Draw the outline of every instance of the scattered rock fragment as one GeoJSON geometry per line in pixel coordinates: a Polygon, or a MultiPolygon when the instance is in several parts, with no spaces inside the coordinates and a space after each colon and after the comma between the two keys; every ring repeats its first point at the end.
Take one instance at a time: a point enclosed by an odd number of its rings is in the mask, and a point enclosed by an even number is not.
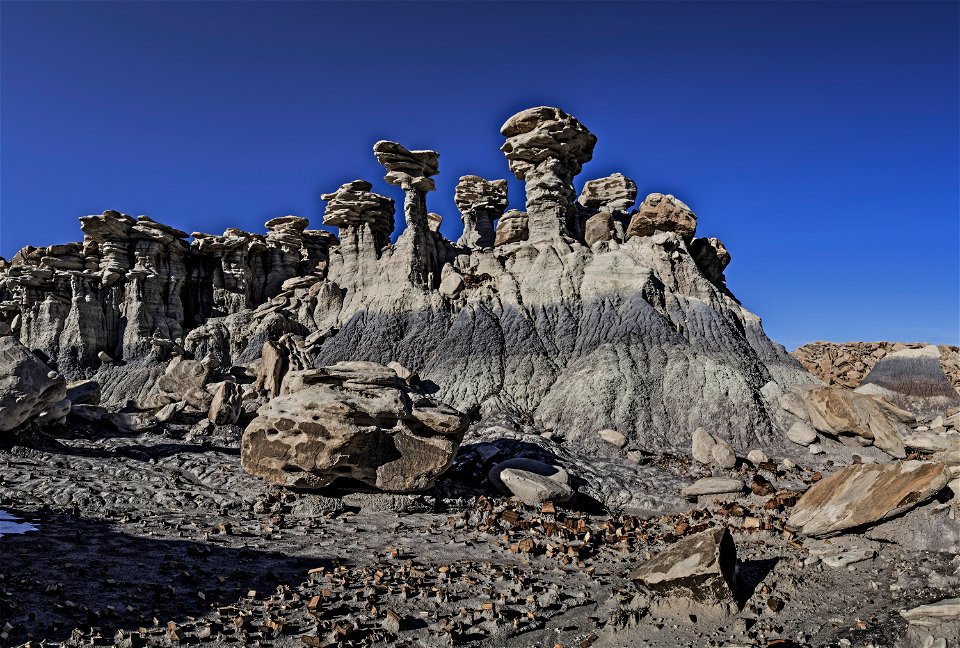
{"type": "Polygon", "coordinates": [[[619,448],[625,447],[627,443],[627,439],[625,435],[618,431],[611,429],[603,429],[598,432],[598,436],[606,442],[619,448]]]}
{"type": "Polygon", "coordinates": [[[741,493],[744,489],[744,484],[742,480],[732,478],[716,477],[709,477],[698,480],[692,484],[681,489],[681,495],[689,498],[708,495],[731,493],[741,493]]]}

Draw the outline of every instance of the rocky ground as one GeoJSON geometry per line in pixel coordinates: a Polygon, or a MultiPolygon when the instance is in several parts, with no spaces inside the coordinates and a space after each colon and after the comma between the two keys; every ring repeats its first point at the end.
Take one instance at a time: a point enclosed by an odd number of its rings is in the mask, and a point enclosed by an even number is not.
{"type": "MultiPolygon", "coordinates": [[[[960,591],[960,558],[948,551],[927,551],[849,533],[830,540],[804,539],[783,528],[798,493],[823,475],[803,466],[791,470],[771,461],[757,467],[743,460],[727,474],[752,483],[749,494],[722,494],[678,507],[675,492],[662,492],[667,510],[634,515],[599,510],[589,498],[531,508],[464,477],[470,472],[458,464],[430,493],[395,496],[357,488],[302,493],[270,486],[239,469],[239,427],[170,426],[162,433],[116,435],[91,426],[50,434],[20,435],[0,453],[0,506],[38,527],[36,532],[0,537],[0,645],[237,645],[314,646],[384,645],[595,646],[757,645],[868,646],[927,645],[898,612],[954,596],[960,591]],[[716,614],[679,598],[651,604],[629,575],[640,563],[696,533],[716,526],[731,529],[739,563],[735,614],[716,614]]],[[[682,457],[651,456],[644,460],[684,484],[715,471],[682,457]]],[[[471,456],[469,435],[461,456],[471,456]]],[[[955,506],[935,500],[926,507],[955,506]]]]}
{"type": "Polygon", "coordinates": [[[676,196],[654,192],[640,200],[637,183],[620,173],[573,186],[598,141],[582,122],[558,108],[539,106],[520,111],[500,127],[508,170],[525,183],[526,211],[509,210],[506,181],[462,176],[454,193],[464,232],[456,242],[444,238],[427,200],[439,171],[439,153],[384,140],[372,145],[386,182],[404,192],[402,231],[393,234],[397,205],[367,180],[348,182],[326,195],[322,232],[298,215],[271,218],[262,234],[227,227],[222,236],[193,232],[112,211],[80,218],[83,241],[23,248],[0,269],[0,645],[556,646],[945,646],[960,637],[960,530],[956,521],[960,471],[960,396],[956,389],[956,348],[820,344],[797,355],[819,379],[767,336],[725,283],[730,252],[718,238],[696,237],[697,216],[676,196]]]}

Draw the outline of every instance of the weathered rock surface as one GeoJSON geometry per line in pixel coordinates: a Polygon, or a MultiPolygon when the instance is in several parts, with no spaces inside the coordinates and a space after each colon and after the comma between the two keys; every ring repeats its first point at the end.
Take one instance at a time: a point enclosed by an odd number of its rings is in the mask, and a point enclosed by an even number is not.
{"type": "Polygon", "coordinates": [[[369,362],[343,362],[321,369],[290,372],[283,381],[283,393],[261,408],[244,433],[241,449],[241,465],[251,473],[279,485],[314,488],[326,486],[340,478],[352,478],[387,491],[401,492],[423,490],[451,464],[467,426],[466,416],[415,392],[389,368],[369,362]]]}
{"type": "Polygon", "coordinates": [[[812,427],[827,435],[851,434],[869,441],[892,456],[898,458],[906,457],[903,439],[908,430],[903,421],[896,418],[897,414],[893,407],[878,398],[837,387],[818,387],[807,390],[803,396],[812,427]]]}
{"type": "Polygon", "coordinates": [[[502,216],[507,206],[507,183],[504,179],[490,181],[478,176],[462,176],[455,190],[455,202],[460,212],[464,227],[459,243],[470,247],[485,248],[493,247],[495,238],[494,229],[494,222],[502,216]]]}
{"type": "Polygon", "coordinates": [[[718,528],[694,535],[677,543],[640,566],[630,574],[632,578],[643,583],[652,590],[662,595],[682,597],[705,603],[723,602],[735,608],[735,585],[736,551],[732,537],[726,528],[718,528]]]}
{"type": "Polygon", "coordinates": [[[908,510],[932,497],[946,485],[950,478],[950,473],[942,462],[901,461],[885,465],[869,464],[855,465],[837,472],[815,483],[797,502],[787,524],[806,536],[823,537],[884,520],[908,510]]]}
{"type": "MultiPolygon", "coordinates": [[[[53,410],[56,414],[46,418],[56,420],[67,413],[62,411],[66,395],[66,383],[63,377],[53,371],[13,336],[1,336],[0,341],[0,432],[7,432],[42,415],[46,411],[53,410]]],[[[65,409],[69,411],[70,404],[67,400],[65,409]]]]}

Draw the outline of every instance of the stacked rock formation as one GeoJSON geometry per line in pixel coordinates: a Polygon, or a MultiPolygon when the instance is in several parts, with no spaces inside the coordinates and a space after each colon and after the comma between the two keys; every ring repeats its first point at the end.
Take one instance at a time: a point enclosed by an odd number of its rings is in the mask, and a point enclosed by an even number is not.
{"type": "Polygon", "coordinates": [[[580,234],[588,246],[597,242],[609,240],[614,237],[620,241],[625,240],[625,236],[623,219],[636,202],[637,194],[637,186],[635,182],[619,173],[615,173],[608,177],[587,181],[577,201],[581,214],[582,225],[580,234]]]}
{"type": "Polygon", "coordinates": [[[575,191],[573,187],[573,179],[591,158],[597,138],[575,118],[557,108],[542,106],[525,110],[508,119],[501,128],[501,133],[508,139],[501,148],[508,160],[511,172],[525,182],[529,240],[534,243],[555,241],[572,235],[576,230],[575,191]]]}
{"type": "Polygon", "coordinates": [[[372,184],[363,180],[356,180],[340,186],[336,191],[321,196],[327,203],[323,220],[324,225],[337,227],[339,232],[339,246],[336,253],[340,261],[334,268],[340,273],[354,276],[365,271],[364,266],[379,259],[383,250],[389,243],[394,224],[395,205],[391,198],[372,192],[372,184]]]}
{"type": "Polygon", "coordinates": [[[494,222],[502,216],[507,204],[507,183],[503,179],[490,181],[480,177],[471,175],[461,177],[455,191],[455,202],[460,212],[464,228],[458,243],[475,248],[486,248],[493,247],[495,241],[494,222]]]}
{"type": "Polygon", "coordinates": [[[436,188],[432,177],[439,172],[438,153],[430,150],[411,151],[396,142],[378,141],[374,146],[374,152],[379,163],[387,169],[386,181],[401,188],[405,193],[404,210],[406,228],[402,235],[408,245],[408,258],[410,262],[410,280],[415,286],[435,287],[439,277],[433,231],[430,226],[426,204],[426,194],[436,188]]]}
{"type": "MultiPolygon", "coordinates": [[[[431,151],[411,151],[393,142],[378,142],[373,150],[387,171],[386,181],[405,190],[405,228],[394,244],[389,243],[394,203],[363,180],[348,183],[326,196],[325,224],[339,228],[339,237],[309,229],[305,219],[290,215],[269,221],[265,235],[229,229],[221,237],[197,233],[190,244],[181,230],[112,212],[83,219],[84,242],[23,250],[0,268],[0,322],[68,379],[94,377],[101,384],[104,407],[151,401],[172,357],[214,358],[226,373],[257,374],[272,345],[281,350],[283,371],[300,371],[344,361],[397,362],[436,387],[436,398],[481,418],[502,416],[564,436],[572,448],[606,453],[613,447],[597,430],[617,430],[617,450],[627,452],[650,446],[687,452],[693,431],[702,425],[737,452],[780,442],[795,420],[780,408],[779,396],[812,378],[779,346],[765,337],[758,318],[741,307],[722,284],[722,268],[730,257],[718,241],[694,239],[693,212],[674,197],[652,193],[634,213],[635,183],[619,174],[589,182],[577,203],[571,181],[592,154],[596,139],[579,121],[556,108],[539,107],[517,113],[503,126],[509,168],[527,183],[527,211],[508,211],[498,218],[491,250],[486,225],[506,205],[503,181],[464,180],[458,193],[462,210],[476,218],[476,231],[465,232],[466,245],[453,245],[434,229],[424,201],[438,171],[438,155],[431,151]],[[613,215],[592,246],[582,245],[578,222],[594,210],[613,215]]],[[[225,386],[215,420],[231,419],[235,396],[225,386]]],[[[220,386],[203,387],[213,399],[220,386]]]]}

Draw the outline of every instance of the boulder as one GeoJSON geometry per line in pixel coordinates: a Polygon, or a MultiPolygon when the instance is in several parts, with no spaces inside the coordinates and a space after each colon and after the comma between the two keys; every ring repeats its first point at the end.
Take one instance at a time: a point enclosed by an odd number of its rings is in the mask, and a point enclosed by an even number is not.
{"type": "Polygon", "coordinates": [[[785,411],[799,418],[804,421],[809,421],[809,415],[807,412],[803,397],[795,391],[788,391],[779,397],[778,402],[781,408],[785,411]]]}
{"type": "Polygon", "coordinates": [[[198,388],[202,389],[209,381],[212,374],[218,366],[217,362],[211,358],[200,360],[190,360],[176,355],[169,363],[163,376],[158,380],[159,391],[176,396],[180,396],[192,389],[198,388]]]}
{"type": "Polygon", "coordinates": [[[892,407],[874,396],[862,394],[840,387],[817,387],[804,392],[804,401],[812,426],[817,430],[827,435],[852,434],[869,441],[895,458],[905,458],[905,450],[902,438],[908,431],[892,407]]]}
{"type": "Polygon", "coordinates": [[[642,583],[652,591],[661,595],[689,599],[702,603],[722,603],[732,611],[737,608],[735,595],[736,549],[731,535],[726,528],[717,528],[693,535],[674,544],[641,565],[632,572],[631,578],[642,583]]]}
{"type": "Polygon", "coordinates": [[[599,242],[608,241],[612,239],[615,231],[615,222],[613,216],[610,212],[599,212],[586,220],[584,224],[584,240],[589,247],[599,242]]]}
{"type": "Polygon", "coordinates": [[[797,421],[787,431],[787,438],[794,443],[804,446],[808,446],[814,443],[818,439],[816,431],[811,425],[804,421],[797,421]]]}
{"type": "Polygon", "coordinates": [[[0,432],[6,432],[34,419],[52,408],[59,412],[66,397],[66,382],[60,374],[54,372],[14,336],[0,336],[0,432]]]}
{"type": "Polygon", "coordinates": [[[839,471],[812,485],[797,502],[788,521],[788,526],[807,536],[826,537],[854,528],[870,525],[902,513],[931,498],[946,485],[950,478],[950,472],[942,462],[899,461],[889,464],[858,464],[839,471]]]}
{"type": "Polygon", "coordinates": [[[569,473],[561,467],[533,459],[517,457],[499,462],[490,469],[487,476],[489,483],[503,493],[513,495],[513,491],[499,478],[503,470],[510,469],[519,472],[530,473],[549,478],[561,484],[569,484],[570,480],[569,473]]]}
{"type": "Polygon", "coordinates": [[[255,389],[264,393],[268,398],[272,398],[280,394],[283,379],[289,367],[288,351],[284,346],[272,340],[268,340],[264,343],[255,382],[255,389]]]}
{"type": "Polygon", "coordinates": [[[696,230],[696,217],[687,205],[671,194],[651,193],[645,199],[638,210],[632,217],[626,232],[627,239],[636,236],[644,237],[651,236],[657,232],[676,232],[682,239],[691,240],[696,230]]]}
{"type": "Polygon", "coordinates": [[[427,489],[450,466],[467,427],[467,417],[459,411],[430,399],[402,381],[392,369],[372,362],[343,362],[319,369],[290,372],[284,382],[284,392],[259,409],[257,417],[246,427],[241,446],[241,465],[252,474],[282,486],[317,488],[326,486],[341,478],[355,479],[386,491],[403,492],[427,489]]]}
{"type": "Polygon", "coordinates": [[[691,448],[694,459],[703,464],[712,464],[714,460],[712,452],[716,444],[716,440],[704,428],[700,427],[695,430],[692,436],[692,443],[691,448]]]}
{"type": "Polygon", "coordinates": [[[736,465],[736,456],[730,444],[722,440],[718,440],[711,450],[711,455],[715,464],[721,468],[726,469],[733,469],[736,465]]]}
{"type": "Polygon", "coordinates": [[[220,384],[214,393],[208,412],[208,419],[216,425],[234,424],[238,421],[242,410],[243,393],[236,383],[227,381],[220,384]]]}
{"type": "Polygon", "coordinates": [[[585,182],[577,201],[579,207],[586,212],[605,212],[625,213],[633,207],[636,201],[638,193],[636,182],[620,173],[615,173],[609,176],[585,182]]]}
{"type": "Polygon", "coordinates": [[[610,429],[603,429],[598,432],[599,437],[606,442],[619,448],[625,447],[627,443],[627,439],[625,435],[616,430],[610,429]]]}
{"type": "Polygon", "coordinates": [[[502,468],[499,474],[500,480],[512,495],[528,506],[536,506],[546,501],[563,502],[569,500],[573,495],[573,489],[565,482],[550,476],[541,475],[534,472],[513,468],[502,468]]]}

